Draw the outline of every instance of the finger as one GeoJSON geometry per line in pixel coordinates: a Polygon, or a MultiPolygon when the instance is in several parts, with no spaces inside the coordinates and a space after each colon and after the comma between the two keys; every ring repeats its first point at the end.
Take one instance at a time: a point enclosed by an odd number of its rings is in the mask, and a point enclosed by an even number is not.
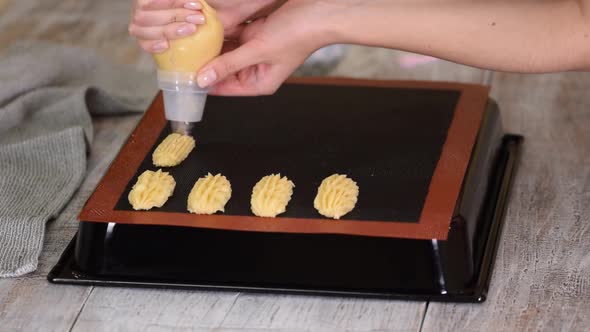
{"type": "Polygon", "coordinates": [[[261,44],[253,42],[244,44],[232,51],[223,54],[214,59],[200,70],[197,79],[198,85],[204,88],[210,86],[215,83],[223,80],[227,77],[241,70],[242,69],[255,64],[264,62],[263,49],[261,44]]]}
{"type": "Polygon", "coordinates": [[[138,40],[138,42],[141,48],[148,52],[153,53],[159,53],[163,52],[169,48],[169,44],[167,40],[138,40]]]}
{"type": "Polygon", "coordinates": [[[191,35],[195,33],[197,29],[196,25],[188,23],[182,23],[178,22],[176,23],[172,23],[164,26],[154,27],[143,27],[132,24],[129,25],[129,31],[130,35],[134,36],[139,39],[150,40],[175,39],[185,37],[191,35]]]}
{"type": "Polygon", "coordinates": [[[184,7],[190,9],[201,9],[202,7],[201,3],[197,0],[139,0],[137,8],[145,10],[158,10],[184,7]]]}
{"type": "Polygon", "coordinates": [[[176,22],[186,22],[196,24],[205,24],[205,16],[200,12],[183,8],[175,8],[173,9],[169,9],[157,11],[148,11],[144,10],[136,11],[132,19],[133,23],[139,26],[160,26],[176,22]]]}
{"type": "Polygon", "coordinates": [[[266,71],[267,73],[271,65],[263,64],[257,64],[259,65],[250,66],[243,69],[236,73],[229,76],[225,79],[210,87],[208,93],[212,95],[241,96],[251,96],[265,94],[261,90],[261,83],[264,79],[266,71]]]}
{"type": "Polygon", "coordinates": [[[230,76],[214,85],[209,89],[208,93],[212,95],[225,96],[247,96],[268,95],[274,93],[279,86],[282,80],[264,80],[265,73],[260,72],[262,68],[258,66],[252,66],[242,70],[238,73],[230,76]]]}
{"type": "Polygon", "coordinates": [[[256,92],[255,83],[247,83],[250,81],[249,77],[246,81],[244,81],[238,77],[245,76],[241,74],[243,72],[248,73],[244,75],[252,75],[253,67],[244,68],[241,72],[240,70],[240,75],[237,73],[229,76],[225,79],[215,84],[208,89],[208,94],[212,95],[223,96],[249,96],[258,95],[256,92]]]}
{"type": "Polygon", "coordinates": [[[297,64],[271,65],[263,64],[261,65],[251,66],[241,71],[214,85],[209,89],[208,93],[212,95],[229,96],[245,96],[268,95],[274,94],[282,84],[293,72],[297,68],[297,64]]]}

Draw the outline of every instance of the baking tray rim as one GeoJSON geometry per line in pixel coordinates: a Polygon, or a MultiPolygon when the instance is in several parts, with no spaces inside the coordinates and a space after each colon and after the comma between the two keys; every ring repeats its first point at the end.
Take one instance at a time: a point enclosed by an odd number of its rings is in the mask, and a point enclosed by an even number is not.
{"type": "Polygon", "coordinates": [[[98,286],[197,290],[240,291],[262,293],[274,293],[329,296],[347,296],[352,297],[394,299],[434,301],[439,302],[459,302],[480,303],[486,300],[499,240],[501,236],[505,213],[512,186],[518,167],[521,155],[521,149],[524,139],[522,135],[504,134],[501,149],[507,159],[500,165],[495,165],[498,172],[497,185],[488,190],[498,192],[493,202],[494,208],[491,217],[491,225],[487,238],[480,268],[475,276],[473,285],[467,286],[462,290],[444,291],[436,293],[420,290],[396,293],[392,292],[377,292],[345,290],[316,289],[300,288],[210,284],[170,281],[159,281],[146,278],[114,277],[102,277],[77,271],[74,259],[75,252],[76,234],[72,239],[47,277],[49,282],[57,284],[87,285],[98,286]]]}

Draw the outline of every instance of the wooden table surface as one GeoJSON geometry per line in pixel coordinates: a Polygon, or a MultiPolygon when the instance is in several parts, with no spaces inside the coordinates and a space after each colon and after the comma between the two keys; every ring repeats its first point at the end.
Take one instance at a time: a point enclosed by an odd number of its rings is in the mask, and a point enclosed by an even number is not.
{"type": "MultiPolygon", "coordinates": [[[[91,151],[86,180],[58,219],[48,223],[45,243],[38,270],[24,277],[0,280],[0,331],[90,331],[94,330],[115,331],[186,331],[417,331],[516,331],[582,331],[590,329],[590,73],[572,73],[541,75],[496,74],[492,84],[492,95],[499,102],[506,130],[526,136],[521,165],[515,180],[493,274],[488,300],[482,304],[460,304],[254,294],[231,292],[187,291],[69,286],[48,284],[45,277],[77,230],[75,217],[138,120],[140,115],[113,118],[105,117],[95,118],[95,138],[91,151]]],[[[47,40],[90,47],[117,62],[135,65],[138,70],[154,70],[150,57],[142,53],[126,34],[126,23],[131,1],[51,0],[0,0],[0,51],[19,39],[47,40]]],[[[386,79],[409,78],[478,82],[482,71],[445,62],[382,49],[350,47],[345,57],[331,75],[386,79]],[[413,63],[415,68],[402,68],[399,63],[413,63]]]]}

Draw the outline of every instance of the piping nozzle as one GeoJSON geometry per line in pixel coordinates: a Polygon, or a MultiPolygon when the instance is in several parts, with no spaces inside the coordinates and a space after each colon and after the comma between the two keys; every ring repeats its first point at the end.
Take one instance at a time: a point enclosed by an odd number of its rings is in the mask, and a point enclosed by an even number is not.
{"type": "Polygon", "coordinates": [[[159,87],[163,93],[165,116],[170,123],[172,131],[186,135],[190,135],[195,123],[201,121],[203,116],[208,89],[199,87],[196,80],[196,73],[190,72],[175,72],[158,70],[157,77],[159,87]]]}

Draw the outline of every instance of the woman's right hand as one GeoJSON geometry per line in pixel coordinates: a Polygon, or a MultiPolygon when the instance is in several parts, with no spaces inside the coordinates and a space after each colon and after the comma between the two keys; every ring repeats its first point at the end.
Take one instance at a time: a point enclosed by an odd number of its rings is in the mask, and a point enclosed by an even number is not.
{"type": "Polygon", "coordinates": [[[321,47],[337,42],[332,16],[343,11],[350,12],[350,6],[341,4],[340,0],[321,1],[317,0],[289,0],[266,17],[259,18],[250,23],[241,26],[241,31],[235,34],[237,38],[225,43],[223,53],[211,61],[199,70],[197,81],[200,87],[210,87],[208,93],[214,95],[261,95],[274,93],[278,88],[308,56],[321,47]]]}
{"type": "Polygon", "coordinates": [[[152,53],[159,53],[169,49],[169,40],[181,38],[191,35],[197,31],[199,25],[205,23],[205,16],[199,11],[202,7],[201,3],[197,0],[135,0],[132,14],[128,29],[130,35],[136,37],[140,46],[145,50],[152,53]]]}
{"type": "MultiPolygon", "coordinates": [[[[145,50],[152,53],[160,53],[169,48],[169,40],[180,38],[191,35],[198,29],[198,25],[205,24],[205,18],[200,10],[202,6],[199,0],[135,0],[132,16],[128,27],[130,35],[136,37],[140,46],[145,50]]],[[[208,0],[209,5],[216,9],[218,16],[224,27],[226,36],[232,38],[242,30],[241,25],[246,21],[266,16],[284,3],[287,0],[208,0]]]]}

